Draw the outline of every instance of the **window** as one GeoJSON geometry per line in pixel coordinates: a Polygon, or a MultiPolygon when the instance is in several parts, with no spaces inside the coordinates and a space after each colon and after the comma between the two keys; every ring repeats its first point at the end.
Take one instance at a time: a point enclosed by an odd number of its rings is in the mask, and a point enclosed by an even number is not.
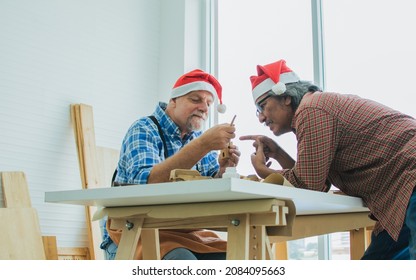
{"type": "Polygon", "coordinates": [[[323,1],[325,50],[326,84],[327,90],[337,91],[341,93],[350,93],[378,101],[386,105],[415,117],[414,104],[416,100],[416,96],[413,92],[409,93],[412,87],[407,83],[414,79],[414,65],[416,65],[416,42],[413,35],[416,22],[414,15],[416,7],[416,2],[403,0],[387,1],[367,0],[369,1],[349,0],[347,1],[323,1]]]}
{"type": "MultiPolygon", "coordinates": [[[[279,59],[286,59],[289,66],[304,80],[313,80],[314,74],[312,36],[311,0],[290,1],[286,0],[243,0],[238,2],[232,1],[218,1],[218,75],[223,87],[223,101],[227,106],[227,113],[218,117],[219,123],[230,122],[233,116],[237,115],[235,122],[237,129],[237,144],[242,152],[238,173],[244,175],[255,174],[250,162],[250,155],[253,151],[252,143],[239,141],[238,136],[250,134],[264,134],[278,141],[292,157],[296,158],[296,140],[293,134],[286,134],[276,139],[267,128],[260,125],[255,115],[255,108],[252,98],[249,77],[256,74],[256,65],[270,63],[279,59]]],[[[416,42],[413,38],[412,27],[416,25],[416,19],[413,15],[416,5],[413,1],[400,0],[392,2],[375,0],[363,1],[356,0],[330,1],[322,0],[324,51],[323,56],[325,90],[358,95],[374,100],[415,117],[413,106],[416,100],[415,94],[409,92],[408,81],[412,81],[413,67],[416,63],[416,42]]],[[[349,259],[349,232],[343,232],[289,242],[289,257],[293,259],[349,259]]],[[[272,166],[279,168],[276,162],[272,166]]]]}
{"type": "MultiPolygon", "coordinates": [[[[289,67],[294,71],[304,80],[313,80],[313,56],[311,18],[311,0],[290,1],[284,0],[243,0],[238,2],[232,1],[218,1],[218,75],[223,88],[223,102],[227,107],[226,114],[220,114],[218,118],[219,123],[229,123],[236,114],[235,123],[237,130],[237,144],[242,153],[238,170],[241,175],[256,174],[250,163],[250,155],[253,151],[252,143],[238,140],[238,136],[253,134],[263,134],[276,139],[268,129],[260,124],[256,116],[256,110],[253,101],[249,77],[256,74],[256,66],[270,63],[285,58],[289,67]]],[[[292,241],[288,245],[288,254],[290,259],[318,259],[318,236],[305,239],[292,241]]],[[[277,141],[292,157],[296,159],[296,137],[290,133],[279,137],[277,141]]],[[[272,167],[279,168],[278,163],[273,163],[272,167]]]]}
{"type": "MultiPolygon", "coordinates": [[[[256,74],[256,65],[261,64],[267,64],[284,58],[290,67],[304,80],[313,80],[313,63],[310,0],[293,1],[281,0],[243,0],[238,2],[232,1],[218,1],[218,75],[223,87],[223,102],[227,107],[226,114],[219,114],[219,123],[230,122],[234,115],[238,115],[234,121],[237,128],[237,137],[249,134],[263,134],[271,136],[271,132],[259,123],[256,116],[256,109],[254,105],[251,90],[250,76],[256,74]]],[[[250,162],[250,155],[253,151],[252,143],[239,141],[238,146],[242,152],[241,163],[238,168],[238,172],[244,175],[255,174],[250,162]]],[[[279,143],[286,148],[287,152],[296,158],[296,140],[293,134],[286,134],[279,138],[279,143]]]]}

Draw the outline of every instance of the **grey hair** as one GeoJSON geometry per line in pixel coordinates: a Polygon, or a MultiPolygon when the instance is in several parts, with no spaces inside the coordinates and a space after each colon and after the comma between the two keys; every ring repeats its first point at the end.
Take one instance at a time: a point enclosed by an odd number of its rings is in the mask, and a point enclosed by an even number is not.
{"type": "Polygon", "coordinates": [[[319,87],[315,85],[308,81],[298,81],[298,82],[286,84],[286,90],[283,94],[279,95],[274,95],[274,97],[278,97],[277,98],[289,96],[291,99],[291,104],[293,111],[296,111],[304,95],[308,92],[310,92],[321,91],[319,87]]]}

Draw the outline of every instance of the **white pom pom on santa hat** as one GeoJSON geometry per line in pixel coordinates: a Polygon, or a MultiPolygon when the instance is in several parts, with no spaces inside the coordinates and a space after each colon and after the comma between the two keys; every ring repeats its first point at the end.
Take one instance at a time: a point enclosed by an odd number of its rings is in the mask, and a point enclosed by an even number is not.
{"type": "Polygon", "coordinates": [[[218,100],[218,104],[217,108],[218,112],[223,113],[226,111],[226,106],[222,102],[222,87],[218,81],[214,76],[203,71],[199,69],[196,69],[181,76],[176,82],[171,92],[171,98],[179,97],[187,94],[192,91],[203,90],[208,91],[214,96],[214,100],[218,100]]]}
{"type": "Polygon", "coordinates": [[[217,111],[220,113],[225,113],[226,109],[226,106],[223,104],[219,104],[217,107],[217,111]]]}
{"type": "Polygon", "coordinates": [[[274,86],[273,85],[271,89],[276,95],[280,95],[283,94],[286,90],[286,85],[284,83],[280,82],[276,83],[274,86]]]}

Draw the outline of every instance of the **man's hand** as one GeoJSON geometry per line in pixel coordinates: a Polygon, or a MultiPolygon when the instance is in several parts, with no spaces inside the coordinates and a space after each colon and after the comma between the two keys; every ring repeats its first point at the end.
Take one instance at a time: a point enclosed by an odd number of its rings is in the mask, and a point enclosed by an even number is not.
{"type": "Polygon", "coordinates": [[[280,164],[283,169],[289,169],[295,167],[295,160],[278,145],[275,141],[268,137],[261,135],[246,135],[239,138],[241,140],[253,140],[253,146],[255,150],[251,157],[252,164],[255,169],[257,173],[260,177],[265,178],[275,170],[269,168],[271,164],[269,161],[270,158],[274,159],[280,164]]]}
{"type": "Polygon", "coordinates": [[[256,140],[256,152],[251,155],[251,161],[253,166],[256,171],[256,172],[261,178],[265,178],[272,173],[273,173],[273,170],[269,168],[271,164],[268,157],[265,155],[264,150],[264,146],[262,142],[256,140]]]}
{"type": "Polygon", "coordinates": [[[263,145],[263,152],[265,156],[264,157],[277,159],[277,155],[280,150],[282,150],[282,149],[275,141],[270,138],[266,136],[260,135],[244,135],[246,136],[242,136],[238,139],[245,141],[243,140],[253,140],[253,146],[257,152],[258,147],[260,143],[263,145]]]}
{"type": "Polygon", "coordinates": [[[228,146],[228,151],[229,157],[227,157],[225,158],[220,156],[218,160],[220,167],[224,167],[224,171],[226,167],[232,167],[237,166],[238,162],[240,159],[241,152],[239,151],[237,146],[231,143],[228,146]]]}
{"type": "Polygon", "coordinates": [[[212,127],[206,131],[199,137],[197,138],[201,145],[201,148],[208,152],[214,150],[221,150],[227,148],[231,139],[235,138],[235,127],[228,124],[220,124],[212,127]]]}

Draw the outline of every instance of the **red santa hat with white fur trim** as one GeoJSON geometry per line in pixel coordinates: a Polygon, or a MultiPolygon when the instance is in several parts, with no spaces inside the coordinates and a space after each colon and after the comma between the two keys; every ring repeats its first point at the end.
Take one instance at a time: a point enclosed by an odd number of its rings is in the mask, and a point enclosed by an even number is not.
{"type": "Polygon", "coordinates": [[[271,90],[274,94],[279,95],[283,94],[286,90],[286,84],[296,82],[300,80],[296,73],[286,66],[286,60],[280,60],[273,63],[262,66],[257,64],[257,76],[251,76],[250,78],[252,85],[252,90],[254,102],[262,95],[267,92],[271,90]]]}
{"type": "Polygon", "coordinates": [[[196,69],[181,76],[175,83],[171,92],[171,98],[179,97],[187,94],[192,91],[203,90],[210,92],[213,96],[216,101],[217,99],[219,104],[217,107],[218,112],[225,113],[226,107],[222,102],[222,87],[218,81],[215,77],[199,69],[196,69]]]}

